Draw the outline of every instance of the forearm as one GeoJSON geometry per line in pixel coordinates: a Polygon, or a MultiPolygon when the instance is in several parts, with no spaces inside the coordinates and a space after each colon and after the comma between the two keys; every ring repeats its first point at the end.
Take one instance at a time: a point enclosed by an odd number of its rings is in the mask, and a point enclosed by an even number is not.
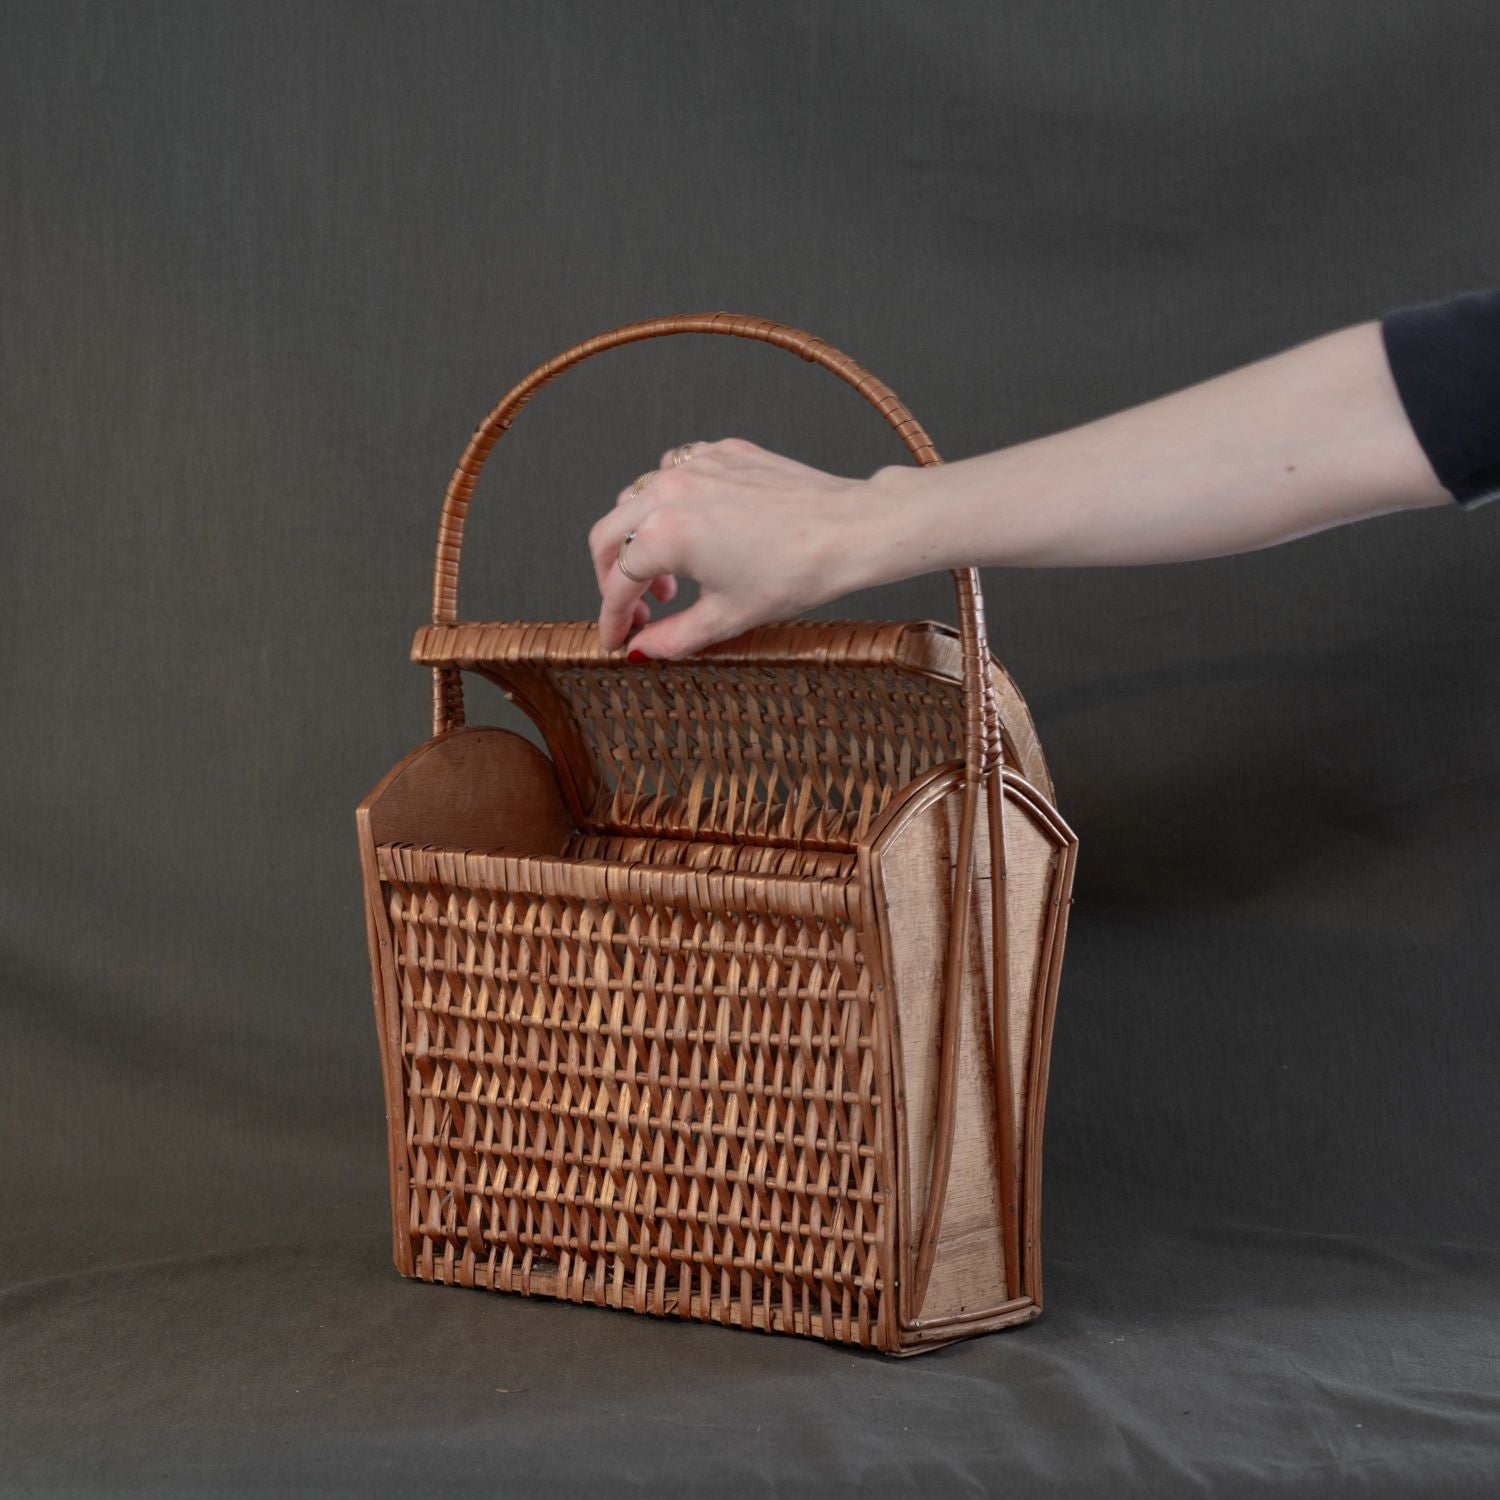
{"type": "Polygon", "coordinates": [[[872,477],[863,546],[851,587],[867,586],[937,569],[969,565],[1074,566],[1174,562],[1255,549],[1393,510],[1452,502],[1416,440],[1390,372],[1377,321],[1348,327],[1168,395],[1066,431],[999,451],[924,469],[893,465],[872,477]]]}

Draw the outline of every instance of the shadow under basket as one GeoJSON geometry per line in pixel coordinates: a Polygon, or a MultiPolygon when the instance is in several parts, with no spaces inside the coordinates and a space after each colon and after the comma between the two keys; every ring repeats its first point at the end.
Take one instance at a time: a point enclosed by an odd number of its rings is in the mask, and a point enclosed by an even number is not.
{"type": "Polygon", "coordinates": [[[406,1276],[832,1339],[904,1354],[1032,1318],[1040,1311],[1039,1196],[1046,1069],[1077,841],[1052,806],[1052,785],[1023,701],[998,663],[991,666],[1003,737],[1001,859],[978,818],[944,1157],[940,1004],[963,776],[960,645],[946,625],[801,622],[762,628],[686,661],[633,664],[599,649],[594,624],[462,624],[419,631],[414,660],[489,677],[537,722],[551,754],[499,727],[453,727],[408,754],[360,806],[358,820],[388,1117],[395,1263],[406,1276]],[[928,1268],[916,1274],[920,1232],[936,1206],[928,1268]]]}

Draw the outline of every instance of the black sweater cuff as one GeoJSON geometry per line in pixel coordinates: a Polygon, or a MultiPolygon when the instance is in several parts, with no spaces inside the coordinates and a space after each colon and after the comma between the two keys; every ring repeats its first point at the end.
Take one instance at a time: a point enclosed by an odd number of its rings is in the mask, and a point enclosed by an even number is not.
{"type": "Polygon", "coordinates": [[[1413,430],[1438,478],[1462,507],[1471,508],[1500,497],[1500,290],[1466,292],[1437,301],[1405,306],[1387,312],[1381,320],[1383,342],[1393,377],[1413,430]]]}

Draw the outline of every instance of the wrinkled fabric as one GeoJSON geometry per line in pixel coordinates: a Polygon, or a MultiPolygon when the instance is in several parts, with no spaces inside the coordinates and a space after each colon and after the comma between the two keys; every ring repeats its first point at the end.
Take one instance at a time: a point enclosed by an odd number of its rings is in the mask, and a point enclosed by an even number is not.
{"type": "Polygon", "coordinates": [[[1127,1223],[1115,1236],[1065,1235],[1051,1247],[1050,1309],[1026,1328],[899,1361],[834,1346],[398,1279],[366,1236],[141,1260],[22,1283],[1,1297],[7,1472],[20,1491],[43,1493],[63,1474],[76,1487],[144,1494],[410,1494],[438,1484],[449,1494],[529,1493],[551,1486],[568,1495],[732,1493],[1111,1495],[1482,1495],[1493,1492],[1500,1447],[1494,1292],[1500,1259],[1494,1250],[1228,1226],[1163,1233],[1127,1223]]]}

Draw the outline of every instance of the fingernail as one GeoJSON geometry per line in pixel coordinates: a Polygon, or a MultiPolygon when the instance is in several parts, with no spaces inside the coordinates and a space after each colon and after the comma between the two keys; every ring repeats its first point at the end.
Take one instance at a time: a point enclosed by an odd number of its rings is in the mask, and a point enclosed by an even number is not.
{"type": "Polygon", "coordinates": [[[630,663],[640,663],[648,661],[652,659],[645,653],[637,649],[631,649],[628,654],[627,659],[630,663]]]}

